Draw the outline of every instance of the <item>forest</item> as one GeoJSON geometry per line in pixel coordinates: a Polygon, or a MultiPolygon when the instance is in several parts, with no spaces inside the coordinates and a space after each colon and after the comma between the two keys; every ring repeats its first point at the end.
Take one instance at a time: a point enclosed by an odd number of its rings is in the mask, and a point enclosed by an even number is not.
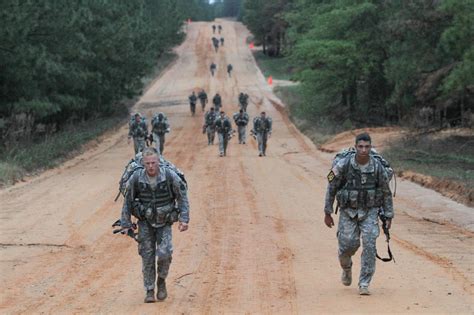
{"type": "Polygon", "coordinates": [[[110,116],[125,108],[116,104],[139,95],[143,87],[142,78],[152,70],[159,57],[183,39],[182,25],[187,19],[198,20],[211,20],[213,12],[208,1],[196,0],[90,0],[68,1],[44,0],[5,0],[0,3],[0,147],[7,148],[20,141],[34,140],[55,132],[68,124],[110,116]]]}
{"type": "Polygon", "coordinates": [[[300,91],[303,96],[297,111],[314,122],[328,119],[336,123],[348,122],[353,127],[388,125],[404,125],[420,128],[444,128],[458,126],[472,127],[474,84],[474,0],[406,1],[358,0],[243,0],[241,14],[243,21],[255,36],[256,43],[262,45],[264,54],[277,58],[286,57],[290,60],[292,79],[301,82],[300,91]]]}

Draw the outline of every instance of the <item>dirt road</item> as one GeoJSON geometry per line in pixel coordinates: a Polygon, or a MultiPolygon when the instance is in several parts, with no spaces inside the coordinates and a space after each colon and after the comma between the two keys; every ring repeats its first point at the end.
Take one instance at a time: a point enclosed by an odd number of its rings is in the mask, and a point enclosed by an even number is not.
{"type": "MultiPolygon", "coordinates": [[[[39,177],[0,192],[0,262],[1,274],[0,313],[128,313],[151,314],[160,312],[174,314],[228,313],[303,314],[339,313],[448,313],[469,314],[474,312],[473,293],[474,283],[473,262],[474,211],[410,182],[398,182],[392,246],[397,263],[378,263],[370,297],[359,297],[356,285],[344,287],[340,282],[335,229],[327,229],[323,223],[323,200],[331,154],[321,152],[290,123],[258,69],[245,42],[248,32],[240,23],[222,21],[225,44],[216,54],[211,48],[212,31],[209,23],[191,23],[186,40],[177,50],[180,58],[144,95],[137,107],[149,117],[157,110],[166,112],[172,126],[164,155],[185,171],[190,185],[191,229],[183,234],[174,229],[175,252],[168,282],[169,297],[164,303],[143,304],[141,261],[135,244],[130,238],[112,235],[110,225],[119,215],[122,202],[113,203],[118,179],[133,150],[126,142],[126,127],[106,137],[100,144],[62,166],[39,177]],[[253,138],[246,145],[239,145],[234,137],[231,141],[227,157],[220,159],[216,145],[210,147],[201,131],[203,116],[199,108],[196,117],[191,117],[187,101],[190,90],[203,87],[211,97],[218,91],[223,97],[224,110],[230,114],[237,111],[237,96],[241,90],[251,95],[249,110],[252,117],[263,109],[273,117],[274,130],[266,158],[259,158],[253,138]],[[218,66],[217,77],[211,78],[208,67],[213,60],[218,66]],[[234,64],[233,78],[228,78],[225,68],[228,63],[234,64]]],[[[378,249],[384,253],[385,245],[381,236],[378,249]]],[[[358,256],[355,261],[355,277],[360,266],[358,256]]]]}

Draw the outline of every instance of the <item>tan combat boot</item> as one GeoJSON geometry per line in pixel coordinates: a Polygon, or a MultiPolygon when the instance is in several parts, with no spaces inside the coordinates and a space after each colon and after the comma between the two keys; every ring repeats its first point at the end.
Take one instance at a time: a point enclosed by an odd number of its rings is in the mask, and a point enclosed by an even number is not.
{"type": "Polygon", "coordinates": [[[144,303],[154,303],[155,301],[154,295],[154,291],[153,289],[151,290],[147,290],[145,300],[144,298],[144,303]]]}
{"type": "Polygon", "coordinates": [[[346,286],[350,286],[352,282],[352,273],[351,268],[347,269],[343,269],[343,274],[342,272],[341,280],[342,284],[346,286]]]}
{"type": "Polygon", "coordinates": [[[370,295],[370,291],[369,291],[368,287],[364,286],[360,286],[359,289],[359,294],[362,295],[368,295],[366,296],[370,295]]]}
{"type": "Polygon", "coordinates": [[[157,285],[158,283],[157,299],[161,301],[166,299],[167,297],[167,292],[165,279],[159,277],[157,285]]]}

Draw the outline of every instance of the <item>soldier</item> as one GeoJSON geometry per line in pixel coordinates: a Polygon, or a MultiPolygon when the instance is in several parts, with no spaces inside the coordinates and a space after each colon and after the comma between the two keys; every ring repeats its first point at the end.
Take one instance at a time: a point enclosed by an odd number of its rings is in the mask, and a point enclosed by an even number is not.
{"type": "Polygon", "coordinates": [[[242,109],[245,113],[248,105],[248,103],[249,95],[245,93],[241,92],[240,91],[239,98],[239,105],[241,109],[242,109]]]}
{"type": "Polygon", "coordinates": [[[216,53],[218,50],[219,45],[219,41],[216,37],[212,37],[213,47],[214,45],[215,51],[216,53]]]}
{"type": "Polygon", "coordinates": [[[218,33],[221,34],[222,28],[222,26],[220,25],[218,25],[218,33]]]}
{"type": "Polygon", "coordinates": [[[361,268],[359,280],[359,295],[370,295],[368,287],[375,271],[376,253],[376,240],[379,235],[378,216],[382,208],[386,221],[386,228],[390,229],[393,216],[393,203],[386,172],[380,161],[370,155],[371,147],[371,137],[366,133],[356,135],[355,142],[356,153],[338,160],[328,175],[329,184],[327,188],[324,211],[325,215],[324,222],[330,228],[335,225],[332,217],[334,200],[337,196],[338,207],[340,207],[340,215],[337,234],[338,240],[338,255],[340,264],[343,270],[341,280],[344,286],[349,286],[352,281],[352,257],[360,246],[360,238],[362,237],[363,250],[361,256],[361,268]]]}
{"type": "Polygon", "coordinates": [[[208,145],[212,145],[214,143],[215,133],[215,123],[217,116],[216,111],[215,113],[214,107],[211,107],[209,111],[205,113],[204,123],[203,128],[203,133],[207,133],[208,143],[208,145]]]}
{"type": "Polygon", "coordinates": [[[187,98],[189,98],[190,108],[193,117],[195,115],[195,111],[196,107],[197,97],[194,91],[193,91],[191,95],[187,98]]]}
{"type": "Polygon", "coordinates": [[[239,112],[234,114],[233,117],[235,124],[237,125],[238,131],[239,144],[245,144],[246,142],[246,131],[247,125],[249,121],[249,117],[248,114],[241,109],[239,112]]]}
{"type": "Polygon", "coordinates": [[[164,113],[160,112],[153,118],[151,123],[152,125],[152,129],[153,141],[155,142],[157,151],[162,155],[164,150],[165,136],[165,134],[170,132],[170,128],[168,120],[164,113]]]}
{"type": "Polygon", "coordinates": [[[220,41],[221,46],[224,46],[224,38],[222,37],[221,36],[220,41]]]}
{"type": "Polygon", "coordinates": [[[212,25],[213,33],[214,35],[216,30],[216,25],[212,25]]]}
{"type": "Polygon", "coordinates": [[[136,113],[133,118],[129,123],[128,143],[130,143],[130,139],[133,138],[134,146],[134,150],[135,154],[143,150],[146,146],[146,140],[148,137],[148,132],[147,125],[145,120],[140,113],[136,113]]]}
{"type": "Polygon", "coordinates": [[[216,113],[219,113],[221,108],[222,108],[222,100],[220,95],[218,94],[220,93],[216,93],[216,94],[213,99],[213,102],[216,113]]]}
{"type": "Polygon", "coordinates": [[[214,72],[215,72],[217,67],[215,63],[213,61],[210,66],[211,75],[214,76],[214,72]]]}
{"type": "Polygon", "coordinates": [[[208,98],[206,93],[203,89],[198,93],[198,97],[200,101],[202,109],[202,111],[204,111],[205,107],[208,102],[208,98]]]}
{"type": "Polygon", "coordinates": [[[178,230],[182,232],[188,230],[189,216],[189,205],[187,195],[186,186],[182,179],[174,172],[159,165],[158,152],[153,148],[145,148],[143,152],[143,163],[145,168],[135,171],[129,180],[122,210],[121,219],[122,233],[127,234],[132,227],[131,214],[138,218],[138,250],[142,260],[142,269],[144,285],[146,292],[144,303],[151,303],[155,301],[154,292],[156,280],[157,283],[157,300],[163,300],[167,298],[166,280],[172,258],[172,230],[171,225],[175,222],[179,222],[178,230]],[[159,257],[156,265],[156,256],[159,257]]]}
{"type": "Polygon", "coordinates": [[[226,116],[224,111],[220,111],[220,116],[216,119],[215,123],[217,134],[218,132],[219,144],[219,149],[220,155],[219,153],[219,157],[226,156],[227,145],[232,133],[232,128],[230,119],[226,116]]]}
{"type": "Polygon", "coordinates": [[[261,114],[259,117],[255,117],[253,121],[253,128],[252,132],[256,137],[258,143],[259,155],[261,157],[266,155],[267,140],[270,135],[271,137],[272,127],[272,121],[270,117],[267,117],[265,112],[261,112],[261,114]]]}
{"type": "Polygon", "coordinates": [[[227,67],[227,72],[229,76],[230,77],[231,77],[231,73],[233,69],[233,66],[230,64],[228,64],[227,67]]]}

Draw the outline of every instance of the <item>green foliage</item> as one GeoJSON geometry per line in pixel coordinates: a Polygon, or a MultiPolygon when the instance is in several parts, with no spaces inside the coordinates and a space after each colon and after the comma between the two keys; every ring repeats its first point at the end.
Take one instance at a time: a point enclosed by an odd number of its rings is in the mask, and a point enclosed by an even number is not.
{"type": "Polygon", "coordinates": [[[0,76],[0,116],[6,123],[3,129],[15,129],[18,124],[16,117],[20,114],[27,114],[30,127],[8,134],[16,137],[12,139],[5,139],[7,133],[2,132],[0,145],[22,136],[30,138],[25,129],[33,132],[35,123],[43,123],[62,125],[73,119],[82,120],[109,115],[120,100],[138,95],[143,87],[142,79],[154,66],[159,57],[182,39],[181,27],[185,19],[209,18],[211,11],[209,3],[203,0],[139,0],[135,1],[119,0],[83,0],[79,1],[31,0],[5,0],[0,3],[0,76]]]}
{"type": "MultiPolygon", "coordinates": [[[[472,22],[474,18],[474,0],[420,1],[385,1],[361,0],[357,1],[341,0],[296,0],[291,2],[290,10],[283,15],[288,25],[286,32],[286,52],[290,57],[298,79],[302,81],[303,105],[309,117],[323,115],[341,123],[348,120],[355,126],[376,125],[402,121],[414,116],[421,107],[432,106],[437,111],[451,105],[451,115],[462,115],[463,108],[472,105],[472,89],[474,77],[474,30],[472,22]],[[461,102],[465,102],[460,112],[456,108],[461,102]]],[[[250,29],[263,26],[257,19],[246,12],[250,29]]],[[[264,11],[256,5],[265,6],[265,1],[248,1],[248,6],[253,6],[251,12],[264,11]]],[[[263,22],[269,18],[260,17],[263,22]]]]}
{"type": "Polygon", "coordinates": [[[288,9],[293,1],[294,0],[244,0],[243,5],[243,20],[247,26],[254,35],[257,42],[262,44],[263,48],[263,53],[272,56],[280,56],[285,48],[286,46],[286,31],[288,24],[284,18],[284,14],[288,9]]]}
{"type": "Polygon", "coordinates": [[[254,54],[256,61],[264,76],[267,77],[271,75],[273,79],[284,80],[290,80],[292,76],[292,71],[289,65],[287,57],[276,58],[265,55],[260,51],[256,51],[254,54]]]}

